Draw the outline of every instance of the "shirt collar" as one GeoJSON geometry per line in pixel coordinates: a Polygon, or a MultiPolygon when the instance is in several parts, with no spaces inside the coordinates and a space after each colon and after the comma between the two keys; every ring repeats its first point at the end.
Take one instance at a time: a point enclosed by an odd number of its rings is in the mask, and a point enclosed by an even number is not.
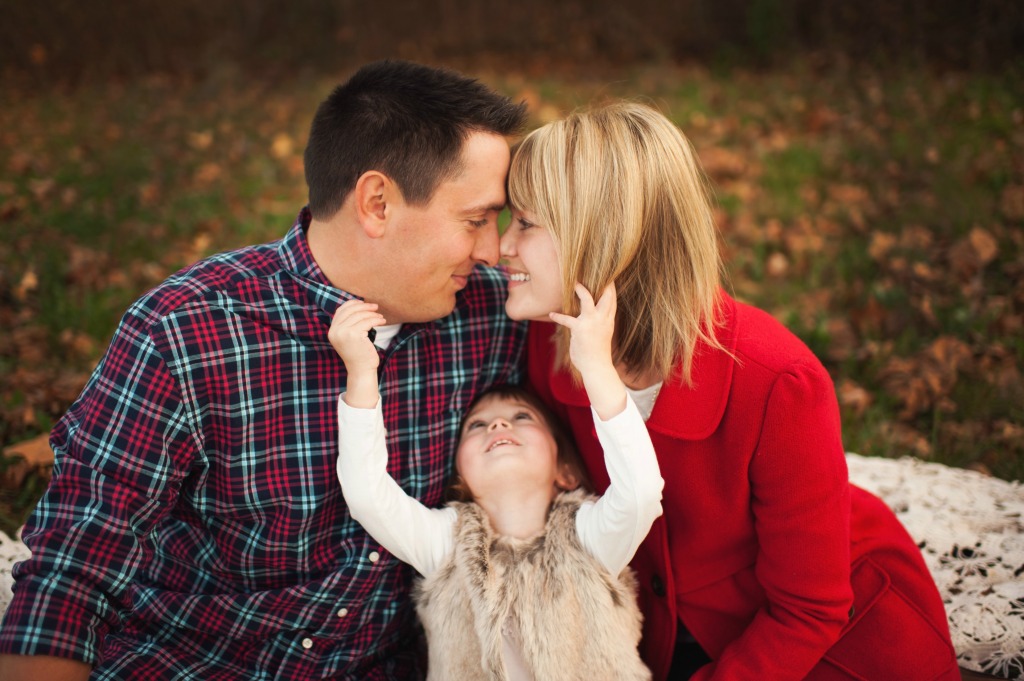
{"type": "Polygon", "coordinates": [[[311,303],[326,315],[328,324],[339,306],[344,302],[355,297],[350,293],[334,287],[327,278],[313,256],[308,244],[307,233],[312,217],[308,207],[304,207],[300,212],[294,224],[280,243],[278,251],[285,270],[305,292],[311,303]]]}
{"type": "MultiPolygon", "coordinates": [[[[734,354],[738,335],[735,301],[723,292],[720,309],[722,324],[719,329],[719,340],[729,352],[721,352],[699,342],[693,359],[692,384],[688,387],[676,375],[665,381],[647,423],[649,430],[680,439],[693,440],[705,439],[715,432],[726,410],[735,364],[734,354]]],[[[563,403],[578,406],[588,406],[589,402],[583,385],[576,385],[569,370],[555,372],[551,384],[554,396],[563,403]]]]}

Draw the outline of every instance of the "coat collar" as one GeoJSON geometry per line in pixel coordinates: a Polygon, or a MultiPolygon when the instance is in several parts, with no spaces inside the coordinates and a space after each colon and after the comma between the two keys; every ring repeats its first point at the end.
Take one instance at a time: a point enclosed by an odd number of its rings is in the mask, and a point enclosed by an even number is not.
{"type": "MultiPolygon", "coordinates": [[[[736,302],[722,291],[720,308],[722,320],[718,338],[729,352],[712,349],[702,343],[698,345],[693,361],[692,386],[686,386],[677,378],[667,380],[660,391],[647,425],[649,430],[679,439],[694,440],[705,439],[715,432],[724,414],[728,400],[735,362],[734,358],[738,334],[736,302]]],[[[584,387],[575,384],[570,371],[563,370],[553,373],[551,384],[553,394],[559,401],[569,405],[585,407],[590,405],[584,387]]]]}

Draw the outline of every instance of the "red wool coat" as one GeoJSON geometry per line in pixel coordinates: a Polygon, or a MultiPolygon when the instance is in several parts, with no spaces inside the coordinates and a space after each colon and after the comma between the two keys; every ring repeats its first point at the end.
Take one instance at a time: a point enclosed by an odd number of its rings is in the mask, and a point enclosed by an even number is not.
{"type": "MultiPolygon", "coordinates": [[[[829,375],[805,345],[768,314],[724,296],[725,323],[720,337],[734,356],[702,346],[695,357],[692,389],[670,380],[663,385],[648,423],[665,482],[663,510],[633,562],[640,584],[640,604],[645,617],[641,653],[658,681],[668,674],[680,620],[713,660],[693,678],[707,679],[856,679],[866,681],[960,680],[940,597],[916,545],[892,513],[879,499],[849,484],[834,388],[829,375]]],[[[529,379],[536,390],[570,425],[599,493],[607,487],[608,479],[584,389],[575,386],[568,372],[553,370],[552,323],[530,324],[529,379]]]]}

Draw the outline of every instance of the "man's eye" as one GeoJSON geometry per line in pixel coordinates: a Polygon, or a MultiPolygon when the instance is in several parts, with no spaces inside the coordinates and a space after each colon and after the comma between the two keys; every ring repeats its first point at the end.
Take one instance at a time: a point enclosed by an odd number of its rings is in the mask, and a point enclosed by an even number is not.
{"type": "Polygon", "coordinates": [[[471,225],[476,228],[480,228],[485,227],[490,221],[485,218],[481,220],[470,220],[471,225]]]}

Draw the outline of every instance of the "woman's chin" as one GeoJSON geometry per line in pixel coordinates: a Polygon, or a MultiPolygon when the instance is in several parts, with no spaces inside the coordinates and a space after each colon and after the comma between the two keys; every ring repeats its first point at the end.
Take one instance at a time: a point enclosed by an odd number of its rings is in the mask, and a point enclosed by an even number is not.
{"type": "Polygon", "coordinates": [[[520,307],[506,303],[505,310],[508,317],[513,320],[518,321],[533,321],[550,322],[549,312],[542,312],[535,310],[531,311],[525,310],[520,307]]]}

